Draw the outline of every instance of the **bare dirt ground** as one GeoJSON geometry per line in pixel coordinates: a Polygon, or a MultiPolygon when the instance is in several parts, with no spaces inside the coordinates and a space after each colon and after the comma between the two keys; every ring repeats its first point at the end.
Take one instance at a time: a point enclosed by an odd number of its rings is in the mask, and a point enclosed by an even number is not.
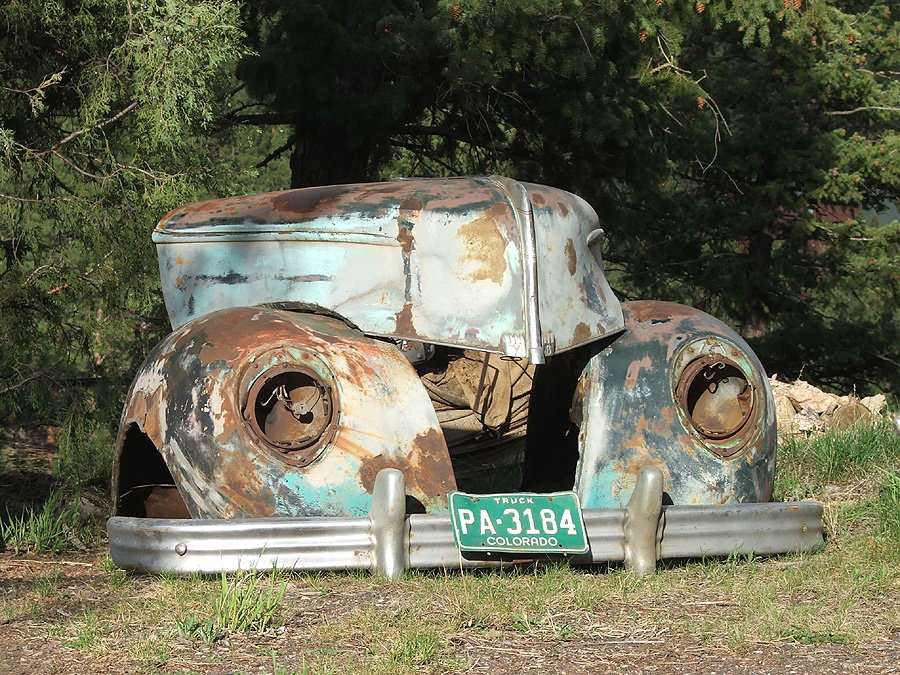
{"type": "MultiPolygon", "coordinates": [[[[0,553],[0,674],[181,673],[243,673],[366,672],[373,648],[368,636],[352,632],[336,633],[328,627],[364,606],[389,615],[404,611],[415,599],[408,585],[338,584],[326,591],[306,586],[300,577],[289,585],[283,604],[284,627],[274,632],[233,635],[210,643],[178,636],[171,628],[160,630],[160,616],[136,620],[136,613],[119,610],[131,599],[151,592],[160,579],[148,576],[122,576],[122,584],[113,584],[102,541],[90,550],[64,556],[0,553]],[[67,621],[94,613],[113,618],[98,625],[94,635],[66,631],[67,621]],[[135,652],[135,637],[146,633],[148,647],[142,652],[135,652]],[[310,653],[327,654],[325,659],[306,661],[310,653]]],[[[647,607],[631,612],[621,606],[579,613],[571,619],[581,624],[575,638],[547,630],[481,629],[464,626],[444,638],[444,661],[420,667],[409,663],[398,665],[395,672],[522,673],[778,673],[900,673],[900,632],[876,641],[850,644],[802,644],[793,641],[757,642],[751,638],[739,648],[666,629],[664,620],[651,629],[637,618],[642,613],[674,613],[672,606],[647,607]]],[[[47,494],[54,484],[48,473],[53,448],[39,433],[21,441],[6,439],[0,470],[0,511],[47,494]]],[[[735,608],[711,603],[708,595],[679,598],[678,611],[706,612],[711,622],[727,622],[735,608]]],[[[394,672],[382,662],[380,672],[394,672]]]]}
{"type": "MultiPolygon", "coordinates": [[[[210,644],[160,634],[170,652],[164,663],[153,664],[128,652],[135,633],[147,627],[123,624],[110,630],[96,646],[86,649],[74,645],[71,637],[54,634],[53,624],[121,601],[121,592],[108,591],[101,559],[86,554],[58,559],[0,553],[0,586],[7,595],[32,587],[51,571],[59,569],[58,596],[41,599],[39,608],[7,619],[0,626],[0,673],[23,675],[31,673],[274,673],[272,655],[277,653],[280,672],[302,672],[303,654],[318,644],[317,625],[355,610],[362,602],[386,608],[396,603],[396,590],[388,585],[371,590],[362,597],[353,592],[305,595],[303,588],[291,588],[286,596],[287,620],[283,631],[267,635],[237,635],[210,644]]],[[[770,673],[787,674],[900,673],[900,635],[874,643],[842,645],[834,644],[761,643],[734,650],[663,630],[650,633],[633,628],[627,617],[593,617],[606,625],[605,636],[590,641],[514,631],[461,631],[449,638],[457,666],[443,672],[480,673],[683,673],[687,674],[770,673]]],[[[329,640],[325,646],[335,662],[345,662],[349,671],[364,672],[368,652],[364,638],[352,634],[342,641],[329,640]]],[[[139,593],[150,579],[136,578],[127,593],[139,593]]],[[[399,671],[416,672],[416,668],[398,667],[399,671]]],[[[420,672],[437,672],[424,666],[420,672]]]]}

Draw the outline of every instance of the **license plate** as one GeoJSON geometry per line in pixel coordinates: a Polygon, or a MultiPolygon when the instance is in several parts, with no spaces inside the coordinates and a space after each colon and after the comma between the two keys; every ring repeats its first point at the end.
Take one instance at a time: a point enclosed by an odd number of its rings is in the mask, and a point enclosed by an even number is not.
{"type": "Polygon", "coordinates": [[[584,553],[589,549],[578,497],[573,491],[543,494],[527,493],[513,493],[481,495],[453,492],[449,496],[451,517],[456,543],[460,550],[523,553],[584,553]]]}

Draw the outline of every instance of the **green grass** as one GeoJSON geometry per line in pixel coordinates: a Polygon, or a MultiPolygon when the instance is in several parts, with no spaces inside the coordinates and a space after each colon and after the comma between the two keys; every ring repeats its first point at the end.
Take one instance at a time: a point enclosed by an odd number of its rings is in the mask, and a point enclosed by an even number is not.
{"type": "Polygon", "coordinates": [[[844,430],[831,432],[808,439],[788,439],[780,443],[776,481],[776,494],[780,497],[805,497],[823,493],[826,485],[863,478],[878,468],[883,469],[900,464],[900,439],[886,420],[876,425],[861,423],[844,430]]]}
{"type": "Polygon", "coordinates": [[[26,508],[23,513],[16,515],[7,512],[5,517],[0,522],[0,536],[6,547],[17,553],[28,551],[41,554],[50,553],[60,553],[72,549],[75,542],[80,541],[82,528],[79,523],[77,511],[73,505],[63,505],[61,493],[54,491],[39,508],[26,508]]]}
{"type": "Polygon", "coordinates": [[[865,531],[869,536],[885,538],[900,543],[900,439],[889,422],[885,420],[875,425],[861,423],[845,430],[831,432],[806,440],[788,440],[781,445],[775,487],[775,499],[787,500],[811,498],[826,502],[826,524],[832,538],[849,536],[856,530],[865,531]]]}
{"type": "Polygon", "coordinates": [[[49,632],[51,636],[59,637],[63,646],[82,651],[98,651],[102,649],[102,640],[110,632],[107,618],[100,616],[97,611],[91,610],[84,613],[81,617],[73,618],[63,625],[51,627],[49,632]]]}
{"type": "Polygon", "coordinates": [[[92,486],[106,490],[108,483],[115,442],[115,430],[109,426],[108,421],[118,418],[113,410],[122,393],[114,386],[112,389],[92,389],[79,391],[78,395],[68,411],[61,427],[57,441],[58,447],[54,460],[53,473],[68,485],[77,488],[92,486]]]}
{"type": "Polygon", "coordinates": [[[279,607],[286,591],[287,582],[280,579],[281,575],[274,571],[265,573],[254,571],[245,573],[236,574],[230,577],[223,573],[220,577],[220,594],[214,605],[214,618],[216,623],[223,631],[233,633],[256,631],[263,632],[270,628],[276,627],[279,607]]]}
{"type": "Polygon", "coordinates": [[[877,514],[882,526],[883,532],[900,543],[900,468],[894,468],[890,470],[883,470],[881,486],[877,497],[874,501],[873,509],[877,514]]]}
{"type": "MultiPolygon", "coordinates": [[[[206,608],[180,614],[176,620],[176,631],[179,636],[188,639],[198,639],[206,643],[211,643],[229,634],[256,632],[263,633],[279,626],[280,608],[288,583],[283,574],[275,570],[243,572],[231,575],[221,574],[218,579],[218,594],[206,608]]],[[[190,580],[182,581],[165,574],[160,581],[176,588],[181,585],[196,586],[198,577],[194,577],[193,584],[190,580]]]]}
{"type": "Polygon", "coordinates": [[[198,619],[195,615],[191,614],[176,619],[176,627],[178,636],[187,639],[198,639],[207,644],[214,642],[222,636],[222,632],[213,619],[203,620],[198,619]]]}

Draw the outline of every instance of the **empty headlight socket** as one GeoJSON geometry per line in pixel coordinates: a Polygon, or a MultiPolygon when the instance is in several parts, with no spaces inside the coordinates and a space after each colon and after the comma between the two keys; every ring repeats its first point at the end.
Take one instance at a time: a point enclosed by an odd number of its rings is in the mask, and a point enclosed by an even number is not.
{"type": "Polygon", "coordinates": [[[240,410],[244,424],[267,451],[289,464],[302,467],[316,460],[331,443],[338,426],[339,410],[336,381],[326,363],[310,352],[292,347],[281,347],[259,354],[247,366],[241,380],[240,410]]]}

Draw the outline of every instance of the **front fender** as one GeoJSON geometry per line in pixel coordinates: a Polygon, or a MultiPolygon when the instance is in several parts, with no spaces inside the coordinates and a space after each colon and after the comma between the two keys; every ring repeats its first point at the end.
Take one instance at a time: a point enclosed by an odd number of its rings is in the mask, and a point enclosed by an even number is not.
{"type": "Polygon", "coordinates": [[[775,466],[776,425],[772,393],[761,363],[743,339],[728,326],[699,310],[671,303],[642,301],[623,304],[626,331],[589,359],[581,374],[574,399],[573,416],[580,427],[580,454],[576,471],[576,489],[585,508],[619,507],[626,505],[642,465],[656,465],[662,471],[668,504],[721,504],[770,500],[775,466]]]}
{"type": "Polygon", "coordinates": [[[284,516],[355,516],[369,513],[375,476],[384,468],[398,468],[404,473],[413,510],[446,511],[446,494],[456,488],[449,456],[434,410],[410,363],[393,344],[368,338],[334,318],[262,308],[243,307],[218,311],[185,324],[156,347],[141,368],[131,388],[122,419],[114,464],[114,496],[118,514],[153,515],[152,496],[165,488],[168,474],[170,498],[182,499],[188,515],[194,518],[238,518],[284,516]],[[133,502],[140,493],[150,494],[141,505],[133,502]]]}

